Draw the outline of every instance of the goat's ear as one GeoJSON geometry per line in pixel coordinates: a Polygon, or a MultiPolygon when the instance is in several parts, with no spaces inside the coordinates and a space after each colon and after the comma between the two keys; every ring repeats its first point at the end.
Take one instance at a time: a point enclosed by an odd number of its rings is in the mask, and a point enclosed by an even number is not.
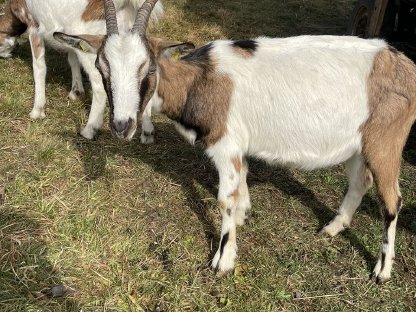
{"type": "Polygon", "coordinates": [[[179,58],[183,55],[187,54],[192,51],[195,47],[194,43],[188,42],[184,43],[180,43],[168,41],[164,41],[160,39],[154,38],[149,38],[148,43],[149,41],[150,48],[153,52],[156,58],[179,58]]]}
{"type": "Polygon", "coordinates": [[[60,32],[56,32],[52,35],[57,41],[69,47],[79,49],[85,52],[90,53],[96,53],[99,48],[100,48],[102,43],[104,39],[104,35],[78,35],[74,36],[65,34],[60,32]]]}

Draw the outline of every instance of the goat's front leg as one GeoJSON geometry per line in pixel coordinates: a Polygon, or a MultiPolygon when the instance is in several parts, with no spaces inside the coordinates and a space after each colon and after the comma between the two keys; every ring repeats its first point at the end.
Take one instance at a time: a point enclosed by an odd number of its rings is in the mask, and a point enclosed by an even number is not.
{"type": "Polygon", "coordinates": [[[247,217],[247,211],[251,208],[251,204],[250,197],[246,180],[248,171],[248,164],[246,159],[242,159],[241,165],[240,176],[238,191],[237,207],[235,215],[235,221],[237,225],[243,225],[247,217]]]}
{"type": "Polygon", "coordinates": [[[46,100],[45,91],[46,72],[45,51],[45,47],[43,38],[39,34],[36,28],[30,27],[28,31],[32,54],[33,64],[33,74],[35,86],[35,95],[34,104],[30,116],[33,119],[42,119],[45,117],[45,113],[44,108],[46,100]]]}
{"type": "Polygon", "coordinates": [[[239,196],[240,173],[241,169],[242,159],[240,155],[229,157],[222,154],[217,157],[213,157],[214,161],[219,173],[219,180],[220,178],[218,197],[219,205],[222,217],[221,238],[218,249],[212,262],[212,267],[221,274],[233,269],[236,256],[237,256],[236,231],[236,213],[238,204],[239,196]]]}
{"type": "Polygon", "coordinates": [[[101,75],[95,67],[95,62],[96,54],[88,54],[81,51],[76,51],[78,58],[89,77],[93,94],[91,108],[86,126],[79,132],[84,138],[89,139],[93,139],[98,130],[102,127],[103,123],[103,117],[107,98],[102,81],[101,75]]]}
{"type": "Polygon", "coordinates": [[[151,120],[151,116],[152,106],[149,102],[142,114],[142,129],[140,139],[142,144],[150,144],[154,143],[154,127],[151,120]]]}
{"type": "Polygon", "coordinates": [[[84,89],[82,81],[81,69],[79,61],[77,56],[75,52],[69,50],[68,55],[68,61],[70,65],[71,69],[72,79],[72,85],[70,93],[68,94],[68,98],[72,100],[75,100],[79,98],[85,92],[84,89]]]}

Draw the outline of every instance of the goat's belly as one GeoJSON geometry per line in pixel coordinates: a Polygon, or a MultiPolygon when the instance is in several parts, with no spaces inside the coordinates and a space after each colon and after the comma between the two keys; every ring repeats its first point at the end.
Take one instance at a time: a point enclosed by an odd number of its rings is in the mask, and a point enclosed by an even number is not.
{"type": "Polygon", "coordinates": [[[262,159],[269,163],[283,165],[295,168],[310,170],[332,166],[344,162],[355,154],[360,153],[362,147],[361,140],[361,136],[359,133],[342,138],[335,136],[331,136],[320,138],[307,138],[303,139],[298,137],[286,138],[278,137],[277,135],[275,139],[266,139],[258,138],[250,141],[247,153],[248,154],[257,158],[262,159]]]}

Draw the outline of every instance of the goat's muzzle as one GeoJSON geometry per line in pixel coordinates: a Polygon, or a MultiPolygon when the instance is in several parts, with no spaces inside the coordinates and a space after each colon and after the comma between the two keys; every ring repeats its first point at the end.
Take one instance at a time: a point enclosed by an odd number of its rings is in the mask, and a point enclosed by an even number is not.
{"type": "Polygon", "coordinates": [[[120,139],[124,139],[130,141],[134,135],[136,131],[137,125],[137,121],[132,118],[127,119],[129,120],[111,120],[110,124],[112,132],[114,136],[120,139]]]}

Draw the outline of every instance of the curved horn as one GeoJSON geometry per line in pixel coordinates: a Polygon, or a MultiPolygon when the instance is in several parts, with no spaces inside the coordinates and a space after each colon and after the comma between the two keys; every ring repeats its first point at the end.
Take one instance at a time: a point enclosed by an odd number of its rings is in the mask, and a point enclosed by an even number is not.
{"type": "Polygon", "coordinates": [[[107,32],[107,35],[118,34],[118,29],[116,15],[116,10],[114,4],[112,0],[104,0],[105,16],[107,32]]]}
{"type": "Polygon", "coordinates": [[[144,36],[146,32],[147,27],[150,16],[153,9],[158,0],[147,0],[141,7],[138,12],[135,22],[131,31],[134,33],[138,33],[140,36],[144,36]]]}

